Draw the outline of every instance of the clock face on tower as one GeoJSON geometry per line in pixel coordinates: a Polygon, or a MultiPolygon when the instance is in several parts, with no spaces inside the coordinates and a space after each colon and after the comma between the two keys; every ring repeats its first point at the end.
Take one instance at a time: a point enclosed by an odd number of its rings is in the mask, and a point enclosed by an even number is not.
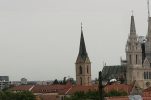
{"type": "Polygon", "coordinates": [[[149,87],[150,87],[151,83],[150,82],[146,82],[146,86],[149,87]]]}

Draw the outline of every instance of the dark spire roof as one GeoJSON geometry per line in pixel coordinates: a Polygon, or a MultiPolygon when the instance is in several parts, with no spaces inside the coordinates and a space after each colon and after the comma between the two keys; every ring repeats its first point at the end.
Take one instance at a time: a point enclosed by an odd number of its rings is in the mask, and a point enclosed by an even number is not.
{"type": "Polygon", "coordinates": [[[148,20],[148,35],[147,37],[150,41],[151,35],[151,17],[149,17],[148,20]]]}
{"type": "Polygon", "coordinates": [[[136,34],[135,23],[133,14],[131,17],[131,21],[130,30],[130,34],[136,34]]]}
{"type": "Polygon", "coordinates": [[[84,38],[83,34],[82,25],[81,23],[81,36],[80,43],[79,52],[78,56],[82,58],[83,60],[87,60],[86,59],[88,56],[86,49],[84,38]]]}

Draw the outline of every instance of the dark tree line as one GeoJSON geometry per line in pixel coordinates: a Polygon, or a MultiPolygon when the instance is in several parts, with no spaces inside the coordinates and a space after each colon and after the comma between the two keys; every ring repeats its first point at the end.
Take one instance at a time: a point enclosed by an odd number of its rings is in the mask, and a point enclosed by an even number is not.
{"type": "MultiPolygon", "coordinates": [[[[99,100],[99,91],[90,91],[85,93],[83,92],[77,92],[69,97],[65,97],[65,100],[99,100]]],[[[125,92],[123,91],[119,91],[113,90],[109,92],[104,94],[106,98],[107,97],[121,96],[125,96],[129,95],[125,92]]]]}
{"type": "Polygon", "coordinates": [[[64,77],[62,81],[61,79],[60,81],[56,79],[53,81],[53,84],[59,84],[64,85],[68,82],[73,83],[71,84],[75,84],[75,82],[73,78],[66,79],[66,77],[64,77]]]}
{"type": "Polygon", "coordinates": [[[10,91],[0,91],[0,100],[36,100],[36,98],[33,94],[33,93],[28,91],[18,92],[15,93],[10,91]]]}

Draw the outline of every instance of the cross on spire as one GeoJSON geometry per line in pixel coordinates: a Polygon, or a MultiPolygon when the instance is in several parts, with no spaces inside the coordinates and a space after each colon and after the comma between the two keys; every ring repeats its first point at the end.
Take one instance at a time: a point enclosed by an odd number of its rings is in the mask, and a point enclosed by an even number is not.
{"type": "Polygon", "coordinates": [[[134,12],[132,9],[131,13],[132,11],[132,17],[134,12]]]}
{"type": "Polygon", "coordinates": [[[83,27],[82,21],[81,24],[81,31],[83,27]]]}
{"type": "Polygon", "coordinates": [[[150,10],[149,3],[150,5],[149,1],[150,0],[148,0],[147,4],[148,8],[148,19],[150,16],[150,10]]]}

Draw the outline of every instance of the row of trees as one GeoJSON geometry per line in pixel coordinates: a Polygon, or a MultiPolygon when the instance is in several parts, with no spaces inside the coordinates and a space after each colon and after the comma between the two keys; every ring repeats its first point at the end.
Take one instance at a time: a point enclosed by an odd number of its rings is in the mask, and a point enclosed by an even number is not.
{"type": "MultiPolygon", "coordinates": [[[[82,92],[77,92],[69,97],[65,97],[65,100],[99,100],[99,92],[97,91],[90,91],[86,93],[82,92]]],[[[125,92],[123,91],[119,91],[113,90],[108,93],[103,94],[105,95],[105,97],[119,96],[125,96],[129,95],[125,92]]]]}
{"type": "Polygon", "coordinates": [[[53,81],[53,84],[63,84],[64,85],[69,81],[73,84],[75,84],[75,82],[73,78],[66,79],[66,77],[64,77],[62,81],[61,79],[60,81],[56,79],[53,81]]]}
{"type": "Polygon", "coordinates": [[[18,92],[15,93],[10,91],[0,91],[0,100],[36,100],[36,98],[33,94],[33,93],[28,91],[18,92]]]}

